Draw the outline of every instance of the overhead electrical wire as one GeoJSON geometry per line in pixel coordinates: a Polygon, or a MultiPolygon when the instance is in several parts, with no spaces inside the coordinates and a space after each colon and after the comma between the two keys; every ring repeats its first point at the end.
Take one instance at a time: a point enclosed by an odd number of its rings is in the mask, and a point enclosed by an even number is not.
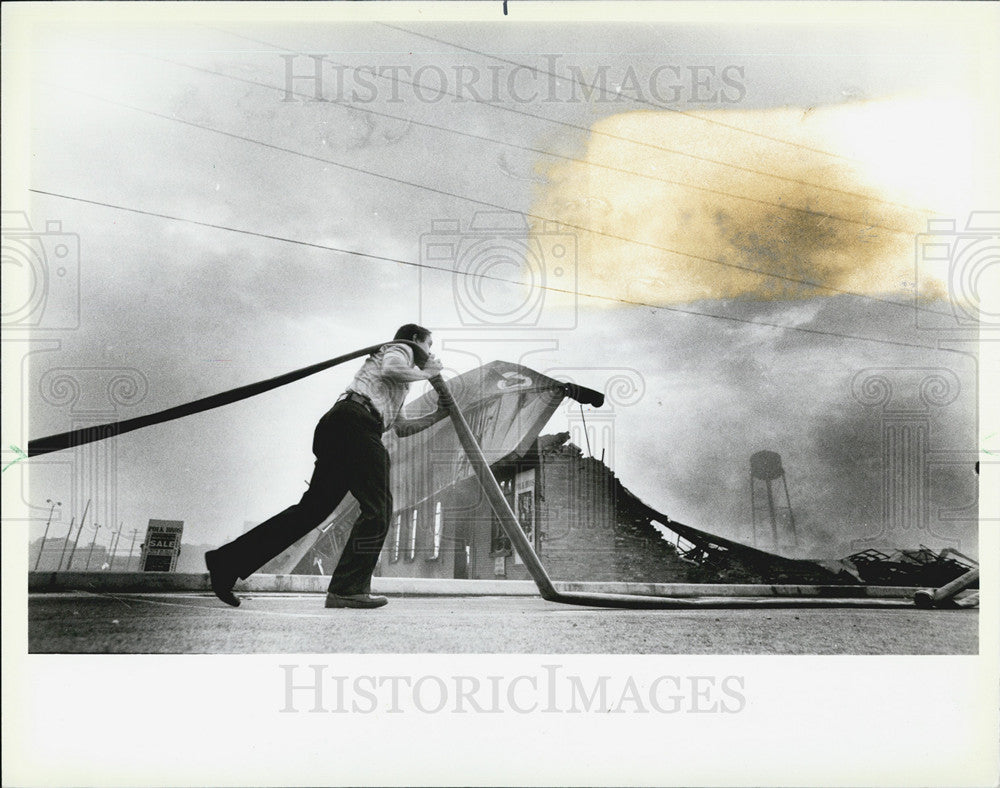
{"type": "MultiPolygon", "coordinates": [[[[850,157],[748,129],[723,122],[714,118],[709,118],[663,104],[650,101],[638,96],[616,93],[616,95],[624,95],[632,101],[652,107],[658,110],[679,114],[704,123],[721,127],[767,140],[846,161],[856,161],[850,157]]],[[[404,27],[383,22],[378,22],[381,26],[458,49],[467,52],[566,81],[588,88],[596,88],[604,94],[609,93],[608,89],[602,86],[588,84],[572,77],[541,69],[496,55],[404,27]]]]}
{"type": "MultiPolygon", "coordinates": [[[[684,157],[803,186],[853,197],[867,202],[889,205],[917,213],[930,214],[934,212],[927,209],[918,208],[868,195],[836,188],[832,186],[814,183],[723,161],[592,128],[529,112],[507,105],[479,99],[474,96],[470,98],[443,91],[443,95],[447,95],[480,104],[500,111],[516,114],[585,133],[591,135],[605,137],[664,152],[671,153],[684,157]]],[[[208,28],[240,39],[297,54],[306,54],[301,52],[220,28],[210,27],[208,28]]],[[[437,90],[437,86],[431,87],[400,78],[373,73],[376,78],[437,90]]],[[[664,109],[658,105],[653,106],[664,109]]]]}
{"type": "MultiPolygon", "coordinates": [[[[187,223],[212,229],[216,229],[269,240],[294,244],[319,250],[335,252],[414,267],[441,271],[454,275],[463,275],[523,286],[525,282],[484,274],[474,274],[449,268],[434,266],[414,261],[390,257],[244,229],[84,198],[35,188],[30,188],[31,193],[152,217],[187,223]]],[[[543,285],[532,285],[540,289],[580,297],[663,311],[692,315],[746,324],[879,344],[945,352],[962,352],[955,349],[910,343],[774,323],[640,301],[543,285]]]]}
{"type": "MultiPolygon", "coordinates": [[[[566,161],[687,189],[771,207],[786,211],[862,226],[868,229],[883,229],[900,235],[913,235],[910,230],[791,205],[738,194],[628,169],[516,143],[512,141],[469,132],[390,113],[337,101],[324,102],[339,109],[405,122],[415,126],[432,129],[457,136],[495,144],[566,161]]],[[[315,99],[307,93],[227,73],[204,67],[142,53],[131,53],[138,56],[230,80],[308,99],[315,99]]],[[[347,67],[345,63],[330,61],[333,66],[347,67]]],[[[407,84],[418,86],[422,83],[403,80],[407,84]]],[[[445,93],[453,96],[457,94],[445,93]]]]}
{"type": "Polygon", "coordinates": [[[944,316],[948,314],[909,304],[860,293],[824,284],[691,253],[576,224],[557,218],[514,209],[498,204],[427,185],[376,172],[321,156],[307,153],[289,148],[140,107],[56,83],[45,83],[58,88],[143,114],[263,147],[383,180],[505,212],[516,213],[541,221],[557,223],[563,227],[695,260],[806,286],[885,304],[909,310],[921,311],[944,316]]]}

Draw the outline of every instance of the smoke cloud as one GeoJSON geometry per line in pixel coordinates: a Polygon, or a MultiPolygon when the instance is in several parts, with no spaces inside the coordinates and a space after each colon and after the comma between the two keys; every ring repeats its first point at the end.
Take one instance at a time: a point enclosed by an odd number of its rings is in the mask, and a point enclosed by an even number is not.
{"type": "Polygon", "coordinates": [[[885,183],[877,183],[863,163],[837,153],[845,147],[839,129],[870,124],[870,109],[863,105],[841,105],[813,110],[782,109],[717,112],[700,120],[675,112],[629,112],[595,122],[585,150],[577,161],[557,163],[547,170],[547,185],[541,189],[532,213],[563,222],[578,231],[580,290],[619,298],[661,304],[736,298],[788,300],[834,295],[841,291],[869,294],[905,293],[913,272],[913,236],[926,227],[927,213],[901,204],[885,183]],[[795,142],[794,147],[730,129],[730,125],[795,142]]]}

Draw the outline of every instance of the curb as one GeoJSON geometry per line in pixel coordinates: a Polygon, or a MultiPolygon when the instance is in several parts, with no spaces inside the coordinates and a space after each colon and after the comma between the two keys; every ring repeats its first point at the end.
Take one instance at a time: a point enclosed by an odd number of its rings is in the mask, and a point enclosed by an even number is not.
{"type": "MultiPolygon", "coordinates": [[[[562,592],[625,594],[682,598],[716,597],[759,597],[912,599],[917,587],[903,587],[850,585],[671,584],[667,583],[555,581],[554,586],[562,592]]],[[[28,573],[28,592],[45,593],[76,591],[134,593],[212,593],[207,573],[89,572],[47,572],[28,573]]],[[[535,597],[539,594],[534,582],[521,580],[482,580],[374,577],[372,581],[372,592],[400,596],[512,596],[535,597]]],[[[256,575],[236,583],[235,591],[245,593],[325,593],[329,580],[326,575],[256,575]]]]}

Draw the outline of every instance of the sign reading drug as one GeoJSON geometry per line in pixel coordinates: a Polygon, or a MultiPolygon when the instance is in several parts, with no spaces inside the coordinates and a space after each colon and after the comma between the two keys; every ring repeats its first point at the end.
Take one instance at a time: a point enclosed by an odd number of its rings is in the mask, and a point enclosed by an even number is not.
{"type": "Polygon", "coordinates": [[[140,566],[144,572],[171,572],[175,570],[181,547],[181,538],[183,530],[183,521],[174,521],[150,519],[142,549],[140,566]]]}

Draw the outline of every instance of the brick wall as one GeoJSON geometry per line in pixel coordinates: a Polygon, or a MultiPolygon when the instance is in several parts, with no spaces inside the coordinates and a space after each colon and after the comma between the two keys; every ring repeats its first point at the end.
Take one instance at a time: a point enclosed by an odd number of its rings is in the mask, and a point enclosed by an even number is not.
{"type": "Polygon", "coordinates": [[[582,457],[579,449],[571,443],[542,454],[539,472],[539,499],[537,505],[542,530],[541,559],[551,577],[558,580],[601,581],[689,582],[691,564],[680,560],[673,548],[632,504],[632,500],[613,473],[597,459],[582,457]]]}

